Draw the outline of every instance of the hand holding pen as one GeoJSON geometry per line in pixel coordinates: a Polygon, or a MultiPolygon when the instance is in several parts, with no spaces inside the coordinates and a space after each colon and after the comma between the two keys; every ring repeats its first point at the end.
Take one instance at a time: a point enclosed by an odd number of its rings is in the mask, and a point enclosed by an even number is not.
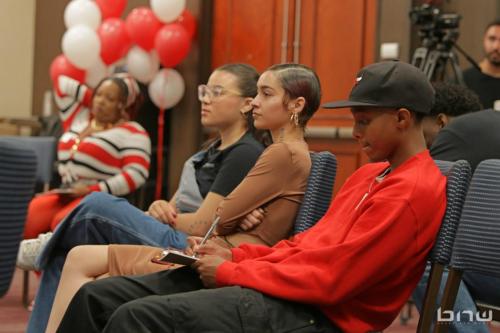
{"type": "Polygon", "coordinates": [[[219,222],[220,218],[218,215],[214,220],[212,224],[201,241],[197,244],[197,239],[191,238],[190,240],[188,237],[188,243],[191,243],[188,249],[193,251],[187,251],[187,253],[196,257],[198,256],[198,249],[202,246],[206,244],[206,243],[214,233],[219,222]]]}
{"type": "Polygon", "coordinates": [[[197,270],[205,287],[211,288],[216,286],[216,273],[218,266],[222,264],[225,260],[232,261],[232,253],[230,249],[222,246],[215,242],[207,242],[207,241],[213,233],[218,222],[218,217],[196,249],[195,256],[202,255],[204,256],[190,266],[197,270]]]}

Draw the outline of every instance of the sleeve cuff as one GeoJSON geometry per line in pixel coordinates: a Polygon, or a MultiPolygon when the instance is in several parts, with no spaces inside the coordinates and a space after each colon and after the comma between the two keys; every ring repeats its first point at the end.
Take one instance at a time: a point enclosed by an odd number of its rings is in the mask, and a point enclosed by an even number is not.
{"type": "Polygon", "coordinates": [[[216,283],[217,287],[220,287],[232,285],[231,281],[233,273],[237,265],[236,263],[230,261],[226,261],[220,265],[217,269],[216,274],[216,283]]]}
{"type": "Polygon", "coordinates": [[[241,249],[237,247],[231,249],[232,255],[232,262],[237,263],[245,259],[246,259],[246,252],[241,249]]]}

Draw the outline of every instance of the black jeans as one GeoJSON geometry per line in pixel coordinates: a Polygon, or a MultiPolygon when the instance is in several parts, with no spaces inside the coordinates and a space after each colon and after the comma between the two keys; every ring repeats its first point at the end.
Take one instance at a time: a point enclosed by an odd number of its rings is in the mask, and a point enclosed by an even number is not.
{"type": "Polygon", "coordinates": [[[339,332],[320,311],[312,307],[267,296],[254,290],[238,287],[228,287],[213,289],[204,289],[197,273],[188,267],[141,276],[125,277],[116,277],[94,281],[85,285],[80,289],[71,302],[57,332],[187,332],[238,332],[253,333],[276,332],[339,332]]]}

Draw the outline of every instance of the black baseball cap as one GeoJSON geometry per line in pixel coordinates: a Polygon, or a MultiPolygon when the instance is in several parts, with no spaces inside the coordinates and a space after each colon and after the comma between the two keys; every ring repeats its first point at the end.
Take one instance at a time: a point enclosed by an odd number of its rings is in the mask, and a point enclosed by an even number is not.
{"type": "Polygon", "coordinates": [[[356,83],[352,89],[348,100],[338,101],[326,103],[322,107],[327,109],[353,107],[373,107],[396,108],[406,108],[416,113],[429,114],[434,102],[434,89],[424,73],[421,70],[410,64],[398,61],[385,61],[366,66],[359,71],[356,78],[356,83]]]}

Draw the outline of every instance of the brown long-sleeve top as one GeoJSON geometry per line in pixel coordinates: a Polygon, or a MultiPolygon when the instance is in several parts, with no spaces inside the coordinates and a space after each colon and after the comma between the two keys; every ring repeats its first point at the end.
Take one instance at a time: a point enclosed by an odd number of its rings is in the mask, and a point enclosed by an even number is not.
{"type": "Polygon", "coordinates": [[[223,201],[216,212],[221,218],[217,230],[219,235],[227,235],[236,233],[234,237],[247,235],[259,238],[266,244],[271,246],[290,235],[296,215],[303,198],[311,166],[311,162],[307,144],[301,141],[275,143],[266,148],[248,174],[243,180],[223,201]],[[263,222],[248,232],[237,231],[240,221],[249,213],[259,207],[264,208],[266,212],[263,222]]]}

